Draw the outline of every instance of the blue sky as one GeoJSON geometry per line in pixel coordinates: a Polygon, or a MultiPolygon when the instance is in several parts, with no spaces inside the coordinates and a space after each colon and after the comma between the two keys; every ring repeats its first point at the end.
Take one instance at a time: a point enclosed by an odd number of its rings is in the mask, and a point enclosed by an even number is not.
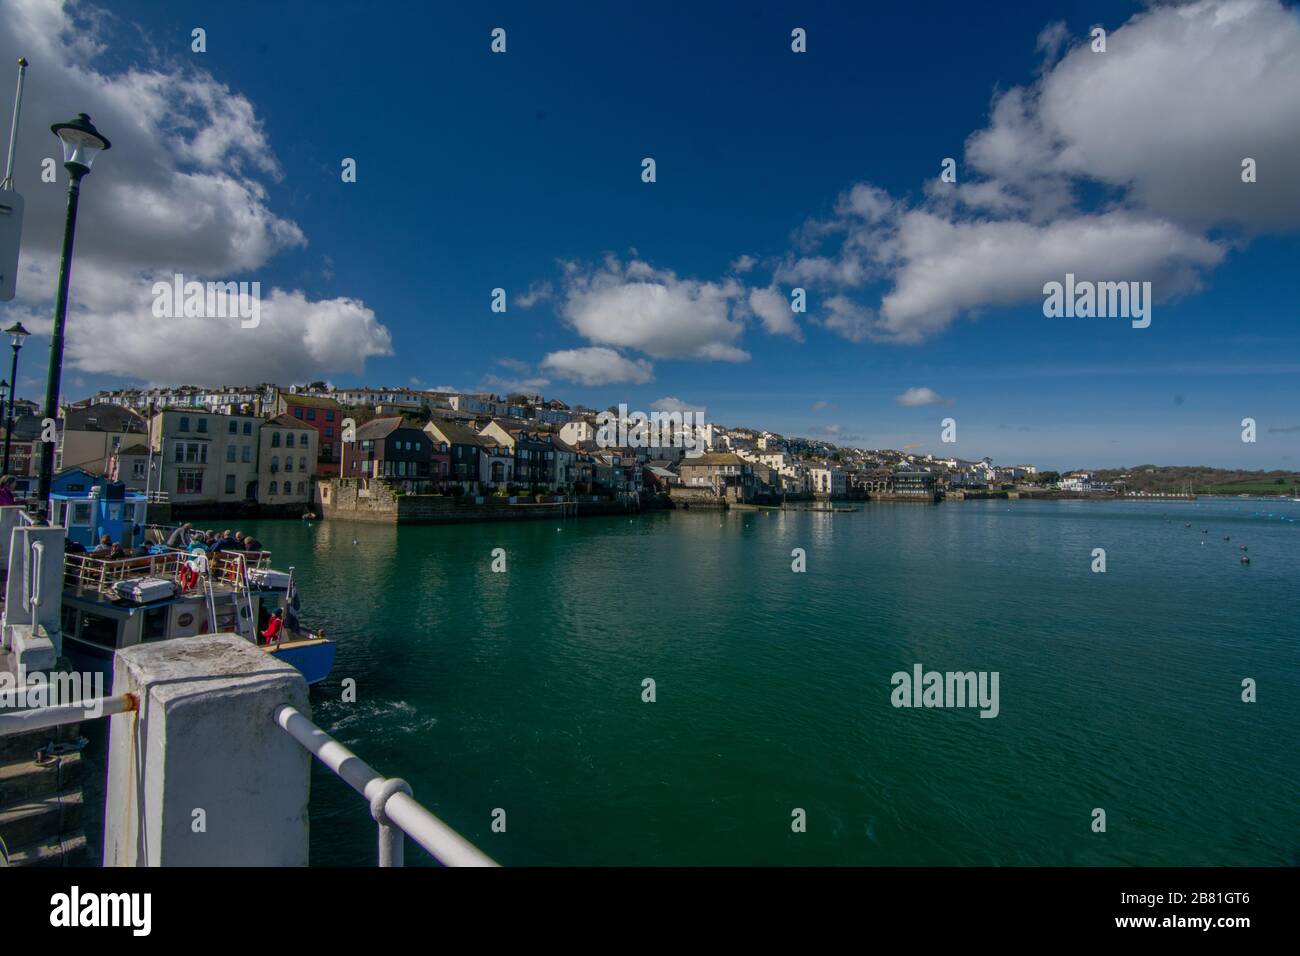
{"type": "MultiPolygon", "coordinates": [[[[313,368],[331,382],[502,389],[512,383],[593,407],[673,401],[707,409],[708,419],[874,447],[916,443],[928,451],[1065,468],[1146,462],[1296,469],[1300,441],[1296,264],[1300,259],[1300,186],[1280,184],[1300,126],[1298,99],[1276,90],[1300,85],[1294,10],[1273,1],[1219,4],[1244,25],[1227,35],[1214,19],[1124,3],[886,4],[409,4],[115,3],[108,18],[84,4],[61,12],[103,45],[56,77],[31,53],[35,107],[25,109],[18,184],[30,204],[21,298],[0,310],[35,322],[49,315],[52,246],[60,197],[29,174],[50,149],[38,126],[85,108],[108,135],[131,134],[99,161],[87,183],[73,298],[65,395],[135,381],[304,380],[313,368]],[[153,332],[171,344],[104,349],[105,335],[147,336],[147,302],[107,292],[122,252],[141,279],[175,269],[207,279],[253,279],[301,297],[271,312],[276,329],[223,333],[195,366],[184,327],[153,332]],[[1151,280],[1157,289],[1151,328],[1134,330],[1126,319],[1045,319],[1037,286],[1067,269],[1099,278],[1151,280]],[[127,169],[135,182],[184,182],[192,172],[243,186],[238,203],[256,206],[260,241],[212,239],[239,210],[166,205],[167,216],[195,225],[185,247],[139,208],[155,190],[126,190],[127,169]],[[1192,76],[1222,70],[1223,104],[1191,89],[1182,100],[1160,51],[1172,43],[1192,76]],[[751,293],[807,288],[808,313],[764,320],[751,293]],[[141,71],[215,93],[168,105],[175,82],[148,84],[149,129],[133,128],[141,71]],[[937,182],[943,157],[957,158],[959,188],[984,184],[987,198],[955,207],[937,182]],[[1260,182],[1241,185],[1235,156],[1259,158],[1260,182]],[[174,144],[165,118],[181,116],[182,154],[159,160],[174,144]],[[1255,45],[1268,42],[1270,69],[1252,79],[1255,45]],[[126,91],[94,110],[102,77],[126,91]],[[1107,53],[1087,50],[1092,25],[1108,29],[1107,53]],[[957,419],[959,443],[940,445],[940,419],[957,419]],[[930,389],[933,404],[899,404],[908,389],[930,389]],[[489,52],[491,28],[507,29],[507,53],[489,52]],[[808,53],[790,51],[791,28],[807,29],[808,53]],[[492,288],[507,289],[508,312],[489,311],[492,288]],[[207,30],[207,53],[190,52],[192,27],[207,30]],[[340,182],[342,158],[357,159],[357,183],[340,182]],[[1242,418],[1258,421],[1258,442],[1240,441],[1242,418]],[[641,158],[655,158],[657,182],[641,182],[641,158]],[[637,299],[633,287],[659,289],[664,301],[637,299]],[[346,349],[312,341],[337,332],[346,349]],[[551,292],[524,309],[528,289],[551,292]],[[1018,122],[1019,88],[1031,104],[1018,122]]],[[[46,341],[24,354],[24,392],[40,391],[46,341]]],[[[76,58],[68,38],[44,55],[76,58]]],[[[20,14],[36,0],[2,0],[20,14]]]]}

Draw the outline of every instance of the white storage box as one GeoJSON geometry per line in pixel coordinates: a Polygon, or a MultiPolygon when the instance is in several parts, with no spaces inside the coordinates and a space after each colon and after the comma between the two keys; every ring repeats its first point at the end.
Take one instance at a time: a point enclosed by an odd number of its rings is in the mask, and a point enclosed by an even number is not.
{"type": "Polygon", "coordinates": [[[153,577],[143,577],[123,580],[116,583],[115,589],[120,597],[138,603],[148,603],[171,598],[175,593],[176,587],[174,583],[166,579],[153,577]]]}
{"type": "Polygon", "coordinates": [[[286,590],[289,583],[289,573],[270,569],[252,570],[249,575],[253,587],[265,590],[286,590]]]}

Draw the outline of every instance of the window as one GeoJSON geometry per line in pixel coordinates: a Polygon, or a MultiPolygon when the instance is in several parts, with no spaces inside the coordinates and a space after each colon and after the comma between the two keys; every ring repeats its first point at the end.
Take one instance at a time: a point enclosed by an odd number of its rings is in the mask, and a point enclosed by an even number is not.
{"type": "Polygon", "coordinates": [[[327,426],[324,430],[325,437],[333,437],[333,428],[327,426]]]}
{"type": "Polygon", "coordinates": [[[414,446],[416,451],[420,451],[422,448],[422,443],[418,441],[416,441],[414,446]]]}
{"type": "Polygon", "coordinates": [[[279,456],[272,456],[271,463],[271,469],[272,473],[278,472],[279,468],[279,456]]]}
{"type": "Polygon", "coordinates": [[[293,410],[294,417],[301,419],[303,416],[303,409],[300,407],[295,407],[293,410]]]}
{"type": "Polygon", "coordinates": [[[200,433],[206,433],[208,430],[207,426],[209,421],[205,418],[200,418],[197,422],[197,431],[200,433]]]}
{"type": "Polygon", "coordinates": [[[252,423],[249,421],[245,421],[243,424],[243,435],[252,435],[252,423]]]}
{"type": "Polygon", "coordinates": [[[144,479],[146,472],[146,463],[143,461],[133,461],[132,474],[133,479],[144,479]]]}
{"type": "Polygon", "coordinates": [[[234,474],[228,474],[225,478],[225,492],[228,494],[234,494],[236,489],[236,479],[234,474]]]}
{"type": "Polygon", "coordinates": [[[90,502],[72,502],[72,508],[70,516],[70,525],[75,525],[86,526],[90,524],[92,519],[92,511],[90,502]]]}
{"type": "Polygon", "coordinates": [[[281,443],[281,433],[277,431],[272,433],[272,438],[271,447],[276,448],[280,447],[281,443]]]}
{"type": "Polygon", "coordinates": [[[175,447],[175,454],[174,461],[178,464],[206,464],[208,444],[203,442],[176,442],[175,447]]]}
{"type": "Polygon", "coordinates": [[[305,483],[300,481],[298,484],[298,494],[301,495],[305,494],[306,490],[305,483]]]}
{"type": "Polygon", "coordinates": [[[320,460],[333,461],[333,447],[332,443],[326,443],[321,446],[320,453],[320,460]]]}
{"type": "Polygon", "coordinates": [[[287,432],[285,438],[285,447],[293,448],[295,444],[295,437],[293,432],[287,432]]]}
{"type": "Polygon", "coordinates": [[[275,480],[270,483],[268,496],[275,496],[278,492],[278,484],[275,480]]]}
{"type": "Polygon", "coordinates": [[[189,416],[181,416],[179,420],[178,430],[182,432],[189,432],[189,416]]]}
{"type": "Polygon", "coordinates": [[[308,408],[306,415],[307,420],[313,421],[316,419],[315,408],[308,408]]]}
{"type": "Polygon", "coordinates": [[[299,461],[299,470],[303,472],[307,472],[307,460],[305,456],[300,456],[299,461]]]}
{"type": "MultiPolygon", "coordinates": [[[[328,408],[325,412],[325,421],[329,422],[333,422],[335,419],[335,414],[333,410],[328,410],[328,408]]],[[[328,428],[326,432],[330,431],[328,428]]]]}
{"type": "Polygon", "coordinates": [[[229,423],[228,434],[238,434],[238,427],[239,423],[232,418],[229,423]]]}
{"type": "Polygon", "coordinates": [[[177,471],[177,494],[184,495],[202,494],[203,470],[194,469],[182,469],[177,471]]]}
{"type": "Polygon", "coordinates": [[[244,445],[241,449],[241,461],[244,463],[250,463],[251,459],[252,445],[244,445]]]}
{"type": "Polygon", "coordinates": [[[292,456],[286,456],[285,463],[285,472],[292,472],[294,468],[294,462],[292,456]]]}
{"type": "Polygon", "coordinates": [[[111,442],[112,450],[115,454],[120,449],[122,441],[122,436],[114,436],[111,442]]]}
{"type": "Polygon", "coordinates": [[[229,463],[234,463],[236,460],[236,454],[237,450],[235,445],[229,445],[226,450],[227,451],[226,460],[229,463]]]}
{"type": "Polygon", "coordinates": [[[157,606],[146,610],[144,620],[142,638],[145,642],[165,639],[170,609],[170,605],[157,606]]]}

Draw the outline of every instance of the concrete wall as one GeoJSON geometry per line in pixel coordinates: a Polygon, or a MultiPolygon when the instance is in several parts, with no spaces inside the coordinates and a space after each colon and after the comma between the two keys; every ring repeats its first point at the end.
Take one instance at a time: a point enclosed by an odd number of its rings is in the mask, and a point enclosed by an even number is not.
{"type": "Polygon", "coordinates": [[[305,866],[308,861],[309,754],[273,722],[274,710],[283,703],[309,714],[307,687],[300,672],[233,634],[220,634],[140,645],[117,652],[113,694],[133,693],[139,698],[139,713],[112,717],[109,744],[104,853],[105,866],[305,866]]]}

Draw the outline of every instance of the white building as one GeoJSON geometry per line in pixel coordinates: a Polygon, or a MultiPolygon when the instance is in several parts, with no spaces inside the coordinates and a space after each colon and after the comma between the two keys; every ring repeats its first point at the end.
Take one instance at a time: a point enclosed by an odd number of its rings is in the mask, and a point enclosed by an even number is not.
{"type": "Polygon", "coordinates": [[[847,480],[846,473],[840,467],[812,467],[808,472],[814,494],[834,497],[843,496],[847,489],[847,480]]]}

